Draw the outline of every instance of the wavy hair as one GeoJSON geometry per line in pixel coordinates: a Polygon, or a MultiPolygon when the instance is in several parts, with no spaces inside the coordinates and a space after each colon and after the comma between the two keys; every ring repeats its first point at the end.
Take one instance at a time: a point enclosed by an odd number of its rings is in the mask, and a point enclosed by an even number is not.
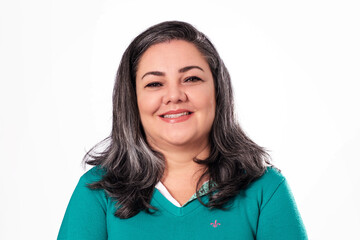
{"type": "Polygon", "coordinates": [[[105,139],[87,152],[83,159],[86,164],[98,166],[105,170],[101,180],[88,186],[92,189],[104,189],[109,196],[116,201],[117,209],[114,216],[125,219],[133,216],[141,211],[152,212],[157,209],[149,204],[156,185],[163,175],[165,167],[165,160],[162,154],[153,150],[148,144],[142,126],[138,110],[135,83],[137,67],[143,53],[151,46],[155,44],[173,40],[184,40],[194,44],[203,55],[209,64],[214,79],[216,102],[216,108],[215,117],[209,137],[210,149],[210,154],[207,159],[201,160],[194,158],[195,162],[206,166],[206,170],[200,178],[196,186],[198,190],[202,179],[207,178],[213,183],[208,193],[209,200],[206,204],[197,196],[201,203],[210,208],[217,208],[222,209],[240,190],[245,188],[253,181],[264,174],[267,165],[270,165],[270,158],[266,151],[251,140],[242,130],[234,114],[234,102],[230,76],[224,64],[214,46],[206,36],[188,23],[177,21],[169,21],[160,23],[149,28],[134,39],[124,53],[117,72],[113,93],[113,109],[112,130],[110,136],[105,139]],[[96,151],[101,144],[106,144],[105,151],[96,151]]]}

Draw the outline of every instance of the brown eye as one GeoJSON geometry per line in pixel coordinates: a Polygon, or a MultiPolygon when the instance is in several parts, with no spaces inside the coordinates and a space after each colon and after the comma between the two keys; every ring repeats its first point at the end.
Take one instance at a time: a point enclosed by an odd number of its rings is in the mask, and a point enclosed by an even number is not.
{"type": "Polygon", "coordinates": [[[162,85],[162,84],[158,82],[154,82],[147,84],[145,87],[145,88],[148,87],[152,88],[157,87],[163,86],[162,85]]]}
{"type": "Polygon", "coordinates": [[[199,77],[193,76],[190,77],[185,79],[185,82],[193,82],[202,81],[199,77]]]}

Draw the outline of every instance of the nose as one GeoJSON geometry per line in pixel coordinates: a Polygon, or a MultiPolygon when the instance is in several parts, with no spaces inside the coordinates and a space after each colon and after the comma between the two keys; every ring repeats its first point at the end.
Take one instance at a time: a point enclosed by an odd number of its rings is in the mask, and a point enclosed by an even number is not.
{"type": "Polygon", "coordinates": [[[164,104],[175,103],[184,102],[187,100],[187,96],[182,86],[180,86],[176,84],[173,84],[168,86],[165,93],[163,97],[163,102],[164,104]]]}

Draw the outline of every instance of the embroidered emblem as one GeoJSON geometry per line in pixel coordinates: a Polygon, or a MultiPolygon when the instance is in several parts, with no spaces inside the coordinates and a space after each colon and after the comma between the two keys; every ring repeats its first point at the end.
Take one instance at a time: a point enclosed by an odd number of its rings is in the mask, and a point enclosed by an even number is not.
{"type": "Polygon", "coordinates": [[[217,221],[216,219],[214,223],[210,223],[210,225],[211,225],[215,228],[217,228],[220,224],[221,226],[221,224],[217,222],[217,221]]]}

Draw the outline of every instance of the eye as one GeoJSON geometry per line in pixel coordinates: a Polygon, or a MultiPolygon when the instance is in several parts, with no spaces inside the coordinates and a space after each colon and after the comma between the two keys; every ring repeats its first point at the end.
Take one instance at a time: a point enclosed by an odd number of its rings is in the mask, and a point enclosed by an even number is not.
{"type": "Polygon", "coordinates": [[[153,88],[162,86],[162,84],[158,82],[153,82],[148,84],[144,87],[146,88],[147,87],[153,88]]]}
{"type": "Polygon", "coordinates": [[[186,77],[185,82],[193,82],[202,81],[202,79],[199,79],[201,78],[194,76],[192,76],[187,78],[186,77]]]}

